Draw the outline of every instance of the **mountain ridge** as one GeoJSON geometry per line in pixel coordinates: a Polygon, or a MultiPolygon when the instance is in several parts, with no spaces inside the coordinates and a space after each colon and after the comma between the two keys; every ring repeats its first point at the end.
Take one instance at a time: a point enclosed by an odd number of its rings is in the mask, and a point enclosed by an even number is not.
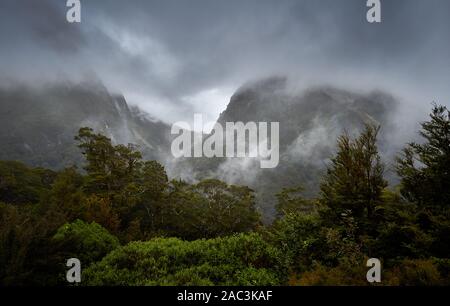
{"type": "MultiPolygon", "coordinates": [[[[153,118],[136,106],[130,106],[123,95],[110,93],[102,84],[74,84],[54,85],[38,90],[27,88],[0,89],[1,120],[0,145],[0,160],[20,160],[30,165],[58,169],[75,164],[82,165],[82,157],[74,141],[74,137],[80,127],[87,126],[110,137],[114,143],[132,143],[137,144],[145,159],[154,159],[164,164],[170,177],[196,181],[207,178],[217,178],[233,184],[247,185],[256,191],[259,206],[263,214],[270,217],[274,215],[275,195],[281,188],[302,185],[309,191],[305,196],[313,196],[318,192],[319,180],[334,152],[337,138],[344,133],[357,136],[367,122],[382,126],[379,139],[380,154],[385,161],[391,160],[398,146],[392,142],[384,131],[393,129],[393,117],[398,101],[390,95],[381,91],[374,91],[367,94],[356,93],[328,86],[316,86],[297,92],[289,90],[287,77],[272,77],[241,86],[232,96],[226,110],[221,113],[217,122],[280,122],[280,159],[278,167],[271,169],[260,169],[258,161],[253,159],[231,158],[187,158],[173,159],[170,150],[171,141],[175,136],[170,134],[170,126],[153,118]]],[[[396,180],[391,174],[391,182],[396,180]]]]}
{"type": "Polygon", "coordinates": [[[97,85],[71,84],[57,84],[41,89],[22,87],[0,89],[0,103],[2,111],[0,115],[2,130],[0,134],[0,159],[17,159],[34,166],[39,166],[57,169],[81,162],[81,156],[74,142],[74,137],[80,127],[88,126],[107,135],[116,143],[128,143],[132,142],[138,144],[146,157],[150,159],[159,159],[160,155],[164,155],[169,146],[168,125],[162,122],[149,120],[147,116],[142,116],[139,109],[133,106],[129,106],[123,95],[110,93],[105,87],[97,85]]]}

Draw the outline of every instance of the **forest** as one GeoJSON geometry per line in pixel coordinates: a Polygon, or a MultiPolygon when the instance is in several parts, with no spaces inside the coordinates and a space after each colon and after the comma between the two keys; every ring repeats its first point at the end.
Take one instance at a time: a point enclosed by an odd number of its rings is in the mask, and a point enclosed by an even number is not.
{"type": "Polygon", "coordinates": [[[450,284],[450,112],[446,107],[434,104],[428,119],[421,124],[420,134],[422,141],[406,144],[393,163],[400,182],[397,186],[389,186],[385,178],[386,165],[381,160],[377,147],[377,137],[382,127],[368,124],[356,138],[344,133],[337,141],[335,152],[320,183],[318,196],[311,198],[303,197],[304,187],[281,189],[277,195],[277,218],[270,224],[263,223],[255,202],[255,192],[246,186],[231,185],[214,178],[192,183],[169,178],[163,166],[158,161],[145,161],[135,145],[114,144],[111,139],[87,127],[82,127],[74,139],[85,158],[84,168],[70,167],[59,171],[30,167],[18,161],[0,161],[0,285],[66,286],[66,259],[78,258],[83,266],[81,286],[110,285],[138,286],[143,285],[349,285],[425,286],[450,284]],[[367,283],[368,258],[379,258],[382,264],[381,283],[367,283]]]}

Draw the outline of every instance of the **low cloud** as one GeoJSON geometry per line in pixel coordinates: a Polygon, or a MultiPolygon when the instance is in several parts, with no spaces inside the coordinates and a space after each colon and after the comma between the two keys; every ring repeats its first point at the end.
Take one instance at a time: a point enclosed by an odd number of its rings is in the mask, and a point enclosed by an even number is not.
{"type": "MultiPolygon", "coordinates": [[[[450,61],[449,20],[450,3],[445,0],[412,0],[382,1],[382,24],[370,24],[365,21],[366,5],[362,0],[334,1],[330,0],[236,1],[207,1],[203,0],[181,1],[82,1],[82,24],[68,24],[65,19],[65,1],[47,0],[3,0],[0,5],[0,65],[2,73],[0,85],[19,82],[36,86],[64,79],[79,81],[90,79],[100,80],[112,91],[123,93],[129,101],[168,123],[193,118],[193,113],[201,111],[208,120],[214,120],[225,107],[230,96],[243,83],[276,74],[287,75],[302,88],[310,85],[327,84],[358,90],[382,89],[391,92],[400,98],[409,110],[415,109],[414,117],[424,118],[432,100],[449,105],[450,97],[450,61]]],[[[404,116],[405,124],[410,117],[404,116]]]]}

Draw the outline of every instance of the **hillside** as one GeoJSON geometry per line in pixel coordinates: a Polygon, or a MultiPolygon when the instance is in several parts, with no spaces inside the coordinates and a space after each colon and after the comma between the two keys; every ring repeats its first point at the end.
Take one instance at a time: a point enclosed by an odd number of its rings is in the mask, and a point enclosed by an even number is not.
{"type": "MultiPolygon", "coordinates": [[[[360,132],[366,123],[381,125],[382,129],[379,136],[380,154],[385,161],[390,161],[400,145],[391,142],[386,131],[393,128],[393,118],[398,102],[389,94],[378,91],[367,94],[361,94],[330,87],[314,87],[301,92],[289,90],[288,79],[280,77],[274,77],[241,86],[231,98],[226,110],[220,114],[218,122],[225,126],[225,122],[262,122],[280,122],[280,163],[275,169],[260,169],[257,159],[239,158],[199,158],[179,161],[173,171],[174,175],[183,177],[187,179],[215,177],[231,183],[248,185],[257,191],[260,207],[266,216],[273,216],[275,199],[274,195],[284,187],[293,187],[301,184],[307,191],[306,196],[313,196],[317,193],[319,180],[334,151],[337,139],[343,132],[355,136],[360,132]]],[[[395,181],[394,175],[388,171],[387,178],[391,181],[395,181]]]]}
{"type": "MultiPolygon", "coordinates": [[[[18,87],[0,90],[1,119],[0,142],[0,160],[19,160],[29,165],[58,169],[74,164],[81,165],[81,157],[73,138],[81,126],[88,126],[110,137],[114,143],[132,143],[137,144],[145,159],[159,161],[166,166],[169,176],[193,182],[206,178],[218,178],[229,183],[246,185],[257,191],[258,205],[267,219],[271,219],[274,213],[275,194],[283,187],[294,187],[301,183],[308,191],[305,196],[313,196],[317,193],[319,180],[333,152],[338,136],[346,132],[352,135],[358,135],[365,123],[381,124],[382,128],[379,139],[380,153],[385,160],[392,160],[392,154],[397,151],[398,144],[390,142],[384,130],[392,129],[392,115],[398,102],[388,94],[381,92],[373,92],[365,95],[331,87],[315,87],[299,92],[289,90],[287,78],[273,77],[244,85],[235,92],[226,108],[217,119],[219,123],[243,121],[266,122],[280,122],[280,164],[275,169],[261,169],[256,159],[242,158],[203,158],[173,159],[170,153],[170,126],[153,119],[139,108],[130,106],[122,95],[111,94],[102,84],[59,84],[40,89],[18,87]]],[[[387,179],[395,180],[391,173],[387,173],[387,179]]]]}
{"type": "Polygon", "coordinates": [[[80,164],[81,156],[74,142],[74,137],[81,126],[88,126],[100,131],[112,139],[116,143],[136,143],[147,159],[160,159],[168,149],[168,126],[151,118],[137,108],[129,106],[123,96],[109,93],[107,89],[100,84],[59,84],[39,89],[35,89],[28,87],[20,87],[5,89],[0,89],[0,160],[19,160],[31,165],[59,169],[72,164],[80,164]]]}

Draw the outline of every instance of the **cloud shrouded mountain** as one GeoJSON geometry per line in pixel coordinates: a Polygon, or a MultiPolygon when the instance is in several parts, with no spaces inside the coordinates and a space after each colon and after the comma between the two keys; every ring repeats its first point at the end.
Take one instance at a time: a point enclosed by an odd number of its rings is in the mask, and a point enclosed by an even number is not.
{"type": "Polygon", "coordinates": [[[432,100],[449,105],[450,60],[449,19],[450,4],[449,0],[406,0],[382,1],[382,23],[370,25],[366,19],[367,8],[365,0],[280,0],[213,1],[203,0],[180,1],[176,0],[82,1],[82,18],[80,24],[69,24],[65,18],[67,10],[66,1],[52,0],[1,0],[0,8],[0,85],[19,81],[35,85],[65,78],[77,82],[85,80],[86,75],[98,77],[107,87],[120,90],[131,104],[138,105],[156,118],[168,123],[191,120],[193,112],[200,112],[213,121],[226,106],[230,95],[247,80],[256,80],[271,75],[289,75],[308,85],[331,84],[338,87],[367,90],[380,88],[401,97],[416,114],[424,114],[432,100]]]}
{"type": "MultiPolygon", "coordinates": [[[[165,164],[171,177],[192,180],[214,177],[231,183],[248,185],[257,192],[260,207],[267,217],[273,214],[274,196],[281,188],[302,184],[309,191],[307,195],[312,196],[316,192],[320,177],[334,151],[337,137],[345,132],[355,136],[367,122],[382,125],[379,142],[382,156],[388,163],[407,139],[400,142],[392,136],[395,125],[394,119],[398,103],[394,97],[380,91],[362,94],[329,87],[314,87],[299,91],[291,90],[285,77],[273,77],[244,85],[234,93],[225,111],[221,113],[218,122],[223,124],[227,122],[280,122],[280,164],[275,169],[261,169],[258,159],[252,158],[202,158],[172,159],[170,151],[171,138],[170,126],[153,119],[136,107],[130,107],[123,96],[111,94],[100,84],[60,84],[38,89],[27,87],[18,87],[0,90],[1,118],[0,159],[21,160],[31,165],[49,167],[58,169],[72,164],[81,164],[81,157],[73,138],[80,126],[88,126],[109,136],[116,143],[136,143],[147,159],[155,159],[165,164]]],[[[393,178],[392,173],[387,176],[393,178]]]]}
{"type": "Polygon", "coordinates": [[[74,138],[80,127],[89,126],[111,138],[116,143],[135,143],[148,159],[160,159],[167,153],[169,142],[169,126],[155,120],[137,108],[129,106],[122,95],[113,95],[101,84],[90,84],[86,83],[75,85],[69,83],[48,86],[39,89],[22,86],[6,89],[0,89],[0,104],[1,108],[0,117],[0,160],[20,160],[32,165],[57,169],[74,164],[80,164],[81,155],[75,143],[74,138]]]}
{"type": "Polygon", "coordinates": [[[362,94],[327,86],[309,88],[300,92],[291,90],[285,77],[273,77],[242,86],[231,98],[226,110],[220,114],[218,122],[225,126],[225,122],[280,122],[280,163],[275,169],[261,169],[258,160],[253,158],[210,158],[187,159],[178,163],[173,173],[177,176],[186,175],[187,179],[194,177],[198,179],[209,177],[217,177],[231,183],[248,185],[257,191],[260,206],[267,216],[273,215],[274,195],[283,187],[293,187],[301,184],[307,190],[306,195],[313,196],[317,191],[321,176],[335,150],[337,138],[344,133],[354,136],[361,132],[365,124],[381,125],[379,140],[380,152],[387,165],[386,175],[391,181],[395,181],[395,177],[390,168],[394,156],[407,140],[405,134],[399,137],[403,140],[398,142],[399,136],[395,133],[396,125],[395,120],[399,103],[392,95],[379,91],[374,91],[367,94],[362,94]]]}

